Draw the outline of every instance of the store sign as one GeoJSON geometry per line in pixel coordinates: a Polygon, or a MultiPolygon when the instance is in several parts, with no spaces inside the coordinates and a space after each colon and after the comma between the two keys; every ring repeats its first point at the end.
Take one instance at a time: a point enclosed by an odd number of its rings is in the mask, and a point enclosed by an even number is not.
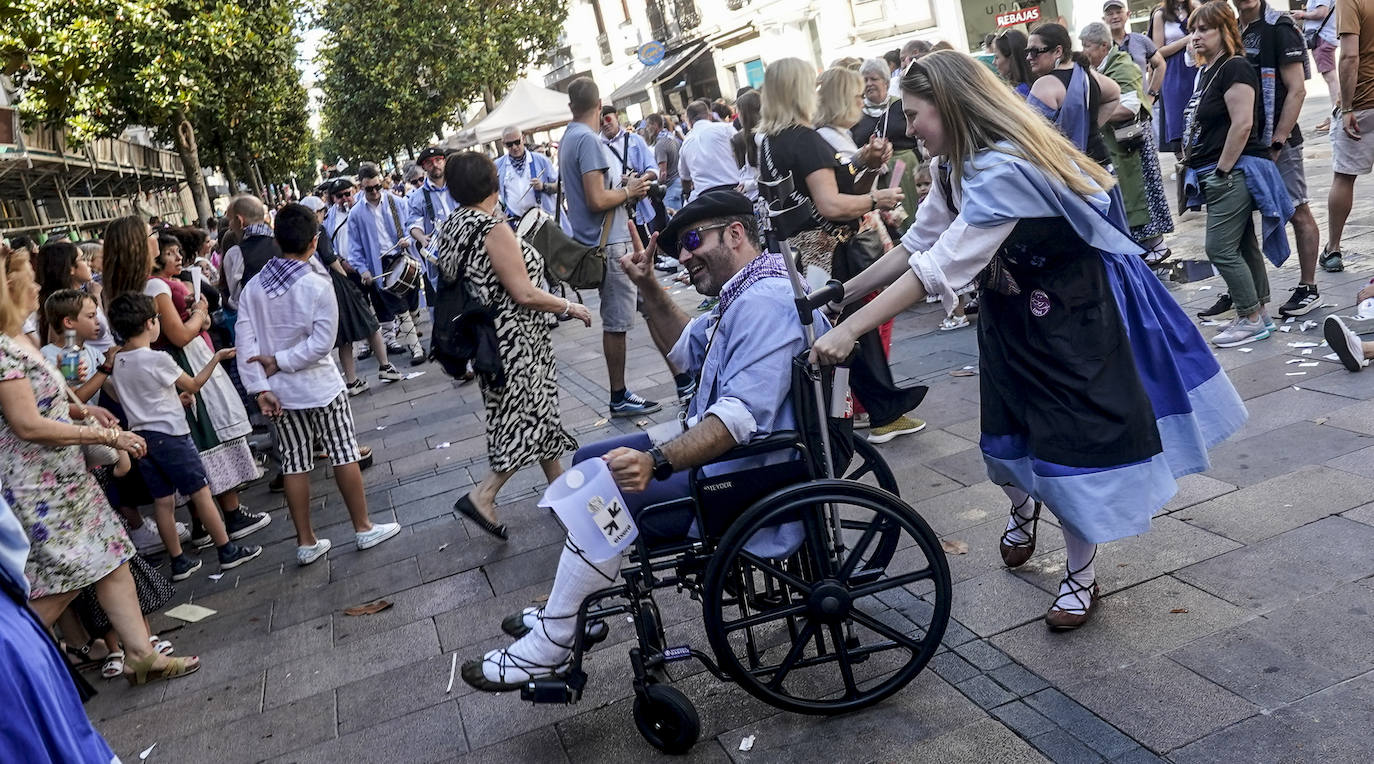
{"type": "Polygon", "coordinates": [[[1039,6],[1034,6],[996,15],[996,27],[1002,28],[1020,25],[1029,23],[1039,21],[1041,17],[1039,6]]]}
{"type": "Polygon", "coordinates": [[[663,42],[655,40],[643,44],[637,50],[637,56],[639,61],[646,66],[651,66],[660,63],[664,58],[666,54],[666,47],[663,42]]]}

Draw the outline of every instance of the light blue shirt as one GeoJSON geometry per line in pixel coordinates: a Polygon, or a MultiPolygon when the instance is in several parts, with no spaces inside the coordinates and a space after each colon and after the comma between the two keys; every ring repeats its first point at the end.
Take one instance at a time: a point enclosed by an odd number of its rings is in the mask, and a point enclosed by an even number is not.
{"type": "Polygon", "coordinates": [[[587,172],[600,171],[608,174],[608,156],[598,134],[581,122],[572,122],[566,128],[559,146],[559,176],[564,182],[563,190],[566,201],[565,228],[575,240],[584,245],[593,246],[599,244],[605,213],[592,211],[588,205],[583,184],[583,177],[587,172]]]}
{"type": "MultiPolygon", "coordinates": [[[[623,129],[613,138],[601,138],[608,151],[609,172],[615,177],[621,177],[626,171],[625,164],[629,165],[628,170],[640,175],[651,170],[658,176],[658,165],[653,151],[639,134],[623,129]]],[[[647,196],[636,205],[636,214],[639,222],[646,224],[656,216],[652,206],[647,196]]]]}
{"type": "Polygon", "coordinates": [[[503,155],[494,162],[498,171],[500,204],[516,219],[537,205],[550,215],[555,214],[556,194],[532,190],[530,182],[537,177],[546,187],[558,180],[551,159],[539,153],[526,149],[524,168],[520,171],[516,170],[508,153],[503,155]]]}
{"type": "Polygon", "coordinates": [[[381,239],[393,242],[408,235],[408,228],[397,231],[396,222],[398,217],[404,228],[406,217],[405,201],[388,192],[384,194],[375,211],[366,202],[358,201],[349,212],[346,225],[346,259],[358,273],[379,277],[383,272],[381,257],[383,251],[380,247],[381,239]],[[392,214],[393,205],[397,215],[392,214]]]}
{"type": "Polygon", "coordinates": [[[11,494],[0,485],[0,573],[16,583],[27,598],[30,588],[25,573],[25,569],[30,547],[28,536],[20,521],[11,509],[9,501],[11,494]]]}

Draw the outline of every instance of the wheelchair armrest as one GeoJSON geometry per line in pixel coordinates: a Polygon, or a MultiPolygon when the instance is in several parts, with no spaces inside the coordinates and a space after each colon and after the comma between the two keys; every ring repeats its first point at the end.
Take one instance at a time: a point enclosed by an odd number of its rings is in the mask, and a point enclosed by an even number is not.
{"type": "Polygon", "coordinates": [[[735,447],[713,460],[713,463],[760,455],[785,450],[797,450],[800,443],[800,435],[794,431],[788,430],[773,433],[763,438],[754,440],[749,443],[735,447]]]}

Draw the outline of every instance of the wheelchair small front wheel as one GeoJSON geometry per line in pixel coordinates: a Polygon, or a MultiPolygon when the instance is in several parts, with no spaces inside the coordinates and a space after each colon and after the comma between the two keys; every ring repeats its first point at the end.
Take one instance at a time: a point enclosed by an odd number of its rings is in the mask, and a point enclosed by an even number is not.
{"type": "Polygon", "coordinates": [[[650,745],[667,754],[674,755],[686,754],[694,745],[700,736],[700,720],[695,707],[685,695],[675,688],[660,684],[649,684],[636,695],[633,707],[633,716],[639,732],[650,745]]]}

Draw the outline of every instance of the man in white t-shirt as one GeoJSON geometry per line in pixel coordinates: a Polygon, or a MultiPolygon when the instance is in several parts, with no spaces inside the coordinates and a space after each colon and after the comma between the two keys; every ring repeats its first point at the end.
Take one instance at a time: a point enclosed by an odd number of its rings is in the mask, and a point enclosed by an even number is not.
{"type": "Polygon", "coordinates": [[[679,151],[679,174],[685,200],[689,203],[697,198],[702,192],[715,188],[736,188],[739,184],[739,168],[735,161],[731,141],[736,131],[731,125],[712,121],[710,104],[704,100],[697,100],[687,106],[686,117],[690,129],[679,151]]]}

